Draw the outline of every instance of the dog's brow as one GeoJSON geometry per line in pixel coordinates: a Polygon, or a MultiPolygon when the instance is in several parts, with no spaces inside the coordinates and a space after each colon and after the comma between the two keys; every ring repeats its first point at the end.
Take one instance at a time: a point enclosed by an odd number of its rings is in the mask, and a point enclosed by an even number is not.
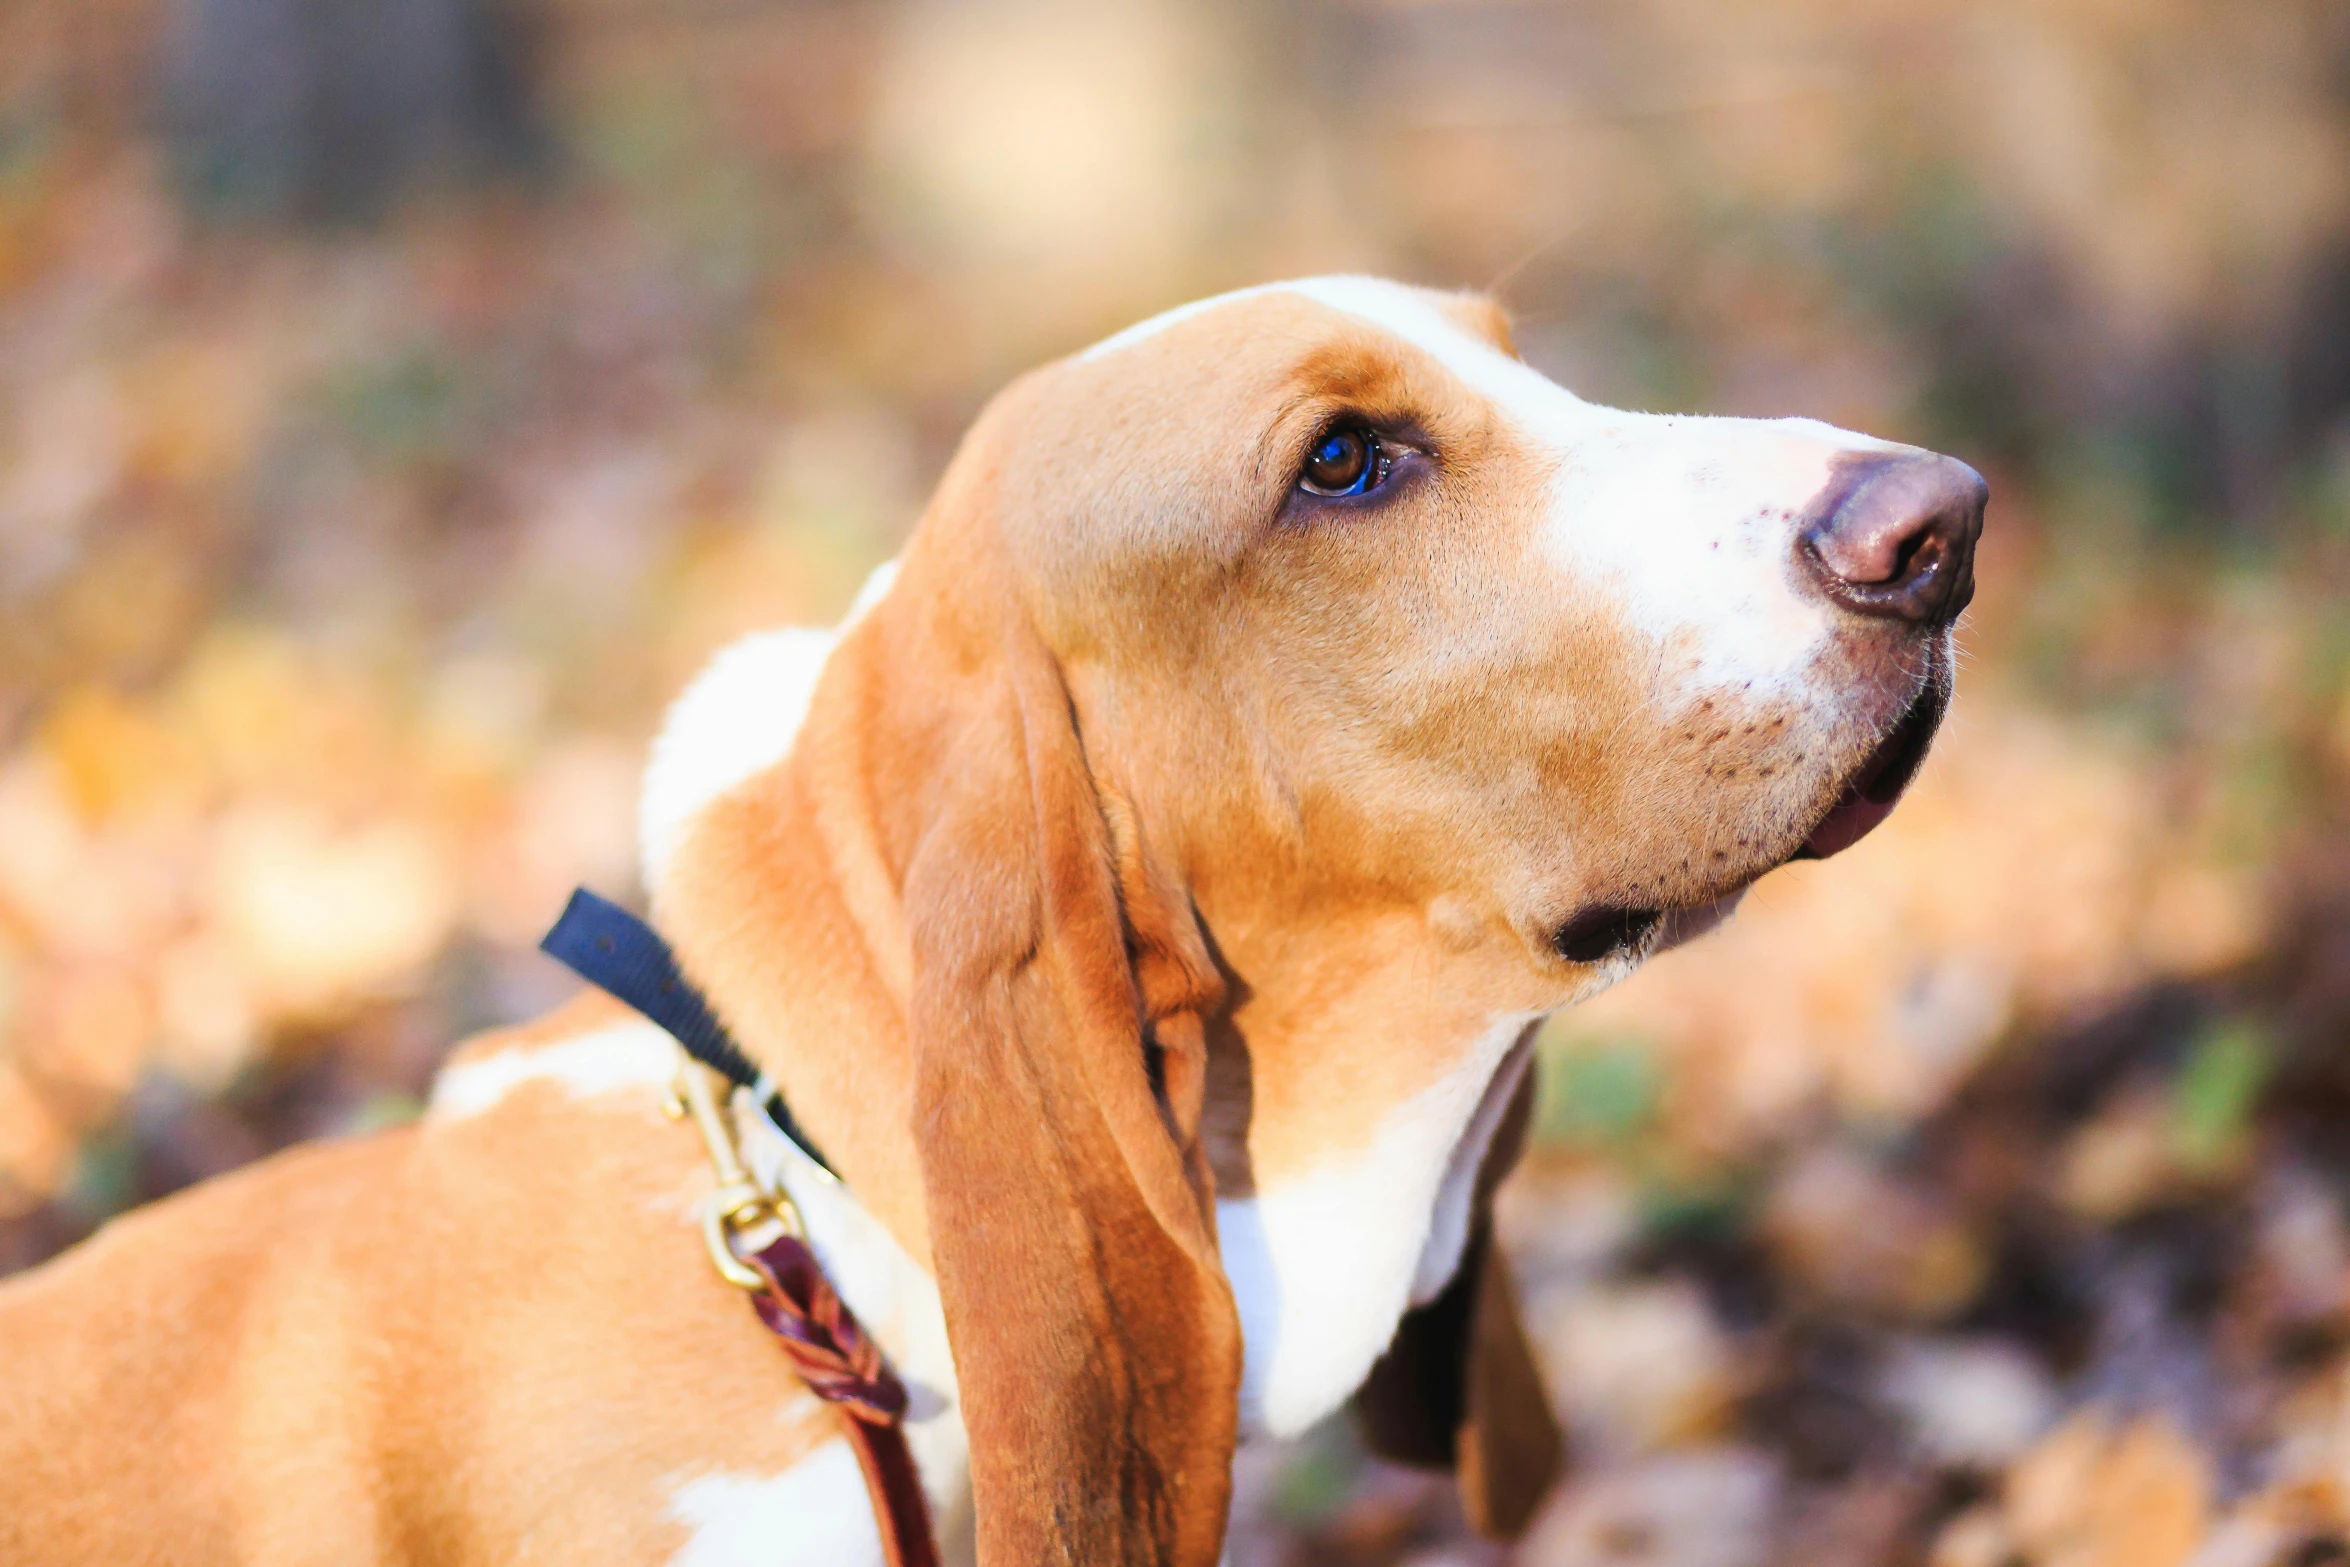
{"type": "Polygon", "coordinates": [[[1244,299],[1292,289],[1294,285],[1283,283],[1255,285],[1183,304],[1143,320],[1093,344],[1076,355],[1081,362],[1097,360],[1150,338],[1182,322],[1244,299]]]}
{"type": "Polygon", "coordinates": [[[1334,310],[1378,326],[1406,344],[1428,355],[1469,389],[1531,426],[1541,423],[1546,412],[1590,407],[1522,361],[1505,354],[1461,327],[1422,296],[1380,280],[1353,275],[1306,279],[1289,285],[1291,291],[1334,310]]]}
{"type": "Polygon", "coordinates": [[[1522,424],[1538,429],[1562,415],[1584,412],[1589,406],[1521,361],[1493,347],[1459,325],[1421,295],[1386,280],[1354,275],[1332,275],[1254,286],[1179,306],[1108,337],[1079,354],[1080,361],[1098,360],[1221,307],[1264,295],[1288,293],[1381,329],[1403,345],[1421,351],[1469,389],[1522,424]]]}
{"type": "Polygon", "coordinates": [[[1076,356],[1081,363],[1097,360],[1145,341],[1183,323],[1230,305],[1267,295],[1287,293],[1373,325],[1431,354],[1460,373],[1453,360],[1465,349],[1510,362],[1400,284],[1358,275],[1332,275],[1255,285],[1179,305],[1126,328],[1086,348],[1076,356]]]}

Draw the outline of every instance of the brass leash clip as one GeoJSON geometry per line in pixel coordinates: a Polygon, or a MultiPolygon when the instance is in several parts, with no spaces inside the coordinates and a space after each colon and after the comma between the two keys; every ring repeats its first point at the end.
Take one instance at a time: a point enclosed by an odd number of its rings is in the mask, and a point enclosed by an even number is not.
{"type": "Polygon", "coordinates": [[[723,1279],[749,1292],[766,1289],[767,1278],[743,1262],[731,1243],[737,1234],[773,1222],[795,1239],[805,1240],[805,1229],[795,1204],[783,1190],[764,1187],[745,1166],[739,1154],[733,1130],[712,1091],[709,1071],[689,1057],[682,1060],[665,1107],[673,1119],[691,1115],[702,1137],[716,1178],[716,1188],[700,1203],[700,1222],[711,1260],[723,1279]]]}

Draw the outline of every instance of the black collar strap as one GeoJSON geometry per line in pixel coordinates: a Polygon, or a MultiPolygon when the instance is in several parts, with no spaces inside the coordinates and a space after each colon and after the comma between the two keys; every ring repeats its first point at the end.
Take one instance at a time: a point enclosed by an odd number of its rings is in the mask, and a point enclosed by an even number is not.
{"type": "Polygon", "coordinates": [[[632,1007],[673,1036],[692,1057],[750,1092],[779,1131],[827,1174],[836,1173],[794,1119],[772,1080],[758,1070],[716,1019],[701,994],[684,978],[668,945],[646,923],[624,909],[582,888],[575,890],[565,910],[540,943],[541,949],[584,979],[632,1007]]]}

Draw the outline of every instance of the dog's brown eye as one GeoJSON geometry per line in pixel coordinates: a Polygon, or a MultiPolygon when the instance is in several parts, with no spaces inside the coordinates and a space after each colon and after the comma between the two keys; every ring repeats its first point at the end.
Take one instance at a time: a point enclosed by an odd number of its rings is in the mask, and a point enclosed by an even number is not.
{"type": "Polygon", "coordinates": [[[1320,437],[1305,458],[1300,480],[1301,487],[1313,494],[1333,497],[1358,496],[1374,488],[1383,480],[1391,461],[1376,434],[1359,426],[1337,426],[1320,437]]]}

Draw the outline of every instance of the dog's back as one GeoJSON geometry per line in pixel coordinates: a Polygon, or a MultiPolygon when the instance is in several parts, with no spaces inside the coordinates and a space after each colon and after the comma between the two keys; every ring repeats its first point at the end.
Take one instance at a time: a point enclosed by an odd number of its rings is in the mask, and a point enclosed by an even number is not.
{"type": "MultiPolygon", "coordinates": [[[[308,1563],[668,1560],[691,1535],[676,1492],[698,1474],[776,1473],[836,1434],[828,1410],[806,1396],[751,1314],[701,1259],[691,1209],[703,1168],[693,1136],[661,1115],[657,1082],[614,1083],[582,1096],[538,1080],[481,1109],[375,1135],[298,1148],[115,1221],[89,1243],[0,1287],[0,1563],[308,1563]]],[[[486,1043],[555,1042],[598,1021],[573,1010],[486,1043]]]]}
{"type": "Polygon", "coordinates": [[[239,1559],[371,1559],[375,1509],[367,1451],[374,1389],[349,1364],[367,1331],[368,1306],[350,1266],[413,1140],[412,1133],[302,1148],[118,1220],[90,1243],[0,1289],[0,1560],[15,1562],[192,1562],[239,1559]],[[251,1457],[245,1464],[217,1462],[222,1445],[235,1443],[251,1457]]]}

